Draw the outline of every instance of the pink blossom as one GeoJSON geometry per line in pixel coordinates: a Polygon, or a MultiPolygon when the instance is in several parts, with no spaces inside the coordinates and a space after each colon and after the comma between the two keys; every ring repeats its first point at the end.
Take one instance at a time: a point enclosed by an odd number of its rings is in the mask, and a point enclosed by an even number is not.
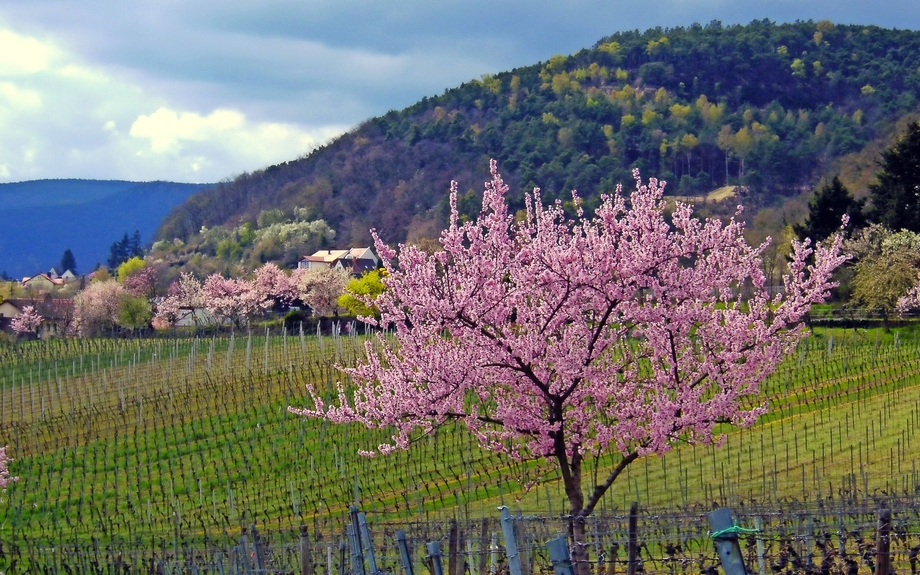
{"type": "Polygon", "coordinates": [[[174,282],[169,286],[166,297],[157,303],[154,321],[155,326],[171,325],[179,319],[183,309],[196,310],[205,308],[206,299],[201,282],[191,274],[183,272],[178,281],[174,282]]]}
{"type": "Polygon", "coordinates": [[[465,423],[483,447],[519,458],[547,458],[561,473],[573,515],[588,516],[624,467],[642,455],[667,451],[674,442],[712,442],[718,424],[750,425],[765,409],[756,398],[760,384],[804,336],[800,321],[811,305],[828,297],[832,272],[843,260],[839,237],[825,247],[795,242],[784,294],[769,297],[759,259],[766,244],[752,248],[744,239],[742,222],[695,218],[690,205],[678,204],[669,224],[664,216],[663,183],[653,179],[644,185],[635,172],[636,188],[627,198],[621,190],[603,199],[593,216],[567,217],[560,203],[543,206],[538,189],[526,197],[526,218],[517,222],[504,200],[508,189],[492,164],[492,180],[486,184],[482,211],[476,220],[461,223],[456,206],[456,186],[452,187],[450,225],[439,238],[444,250],[430,255],[408,244],[393,250],[373,235],[388,273],[383,294],[376,299],[383,325],[396,325],[395,343],[382,337],[367,346],[367,361],[345,371],[356,385],[350,392],[340,385],[337,403],[326,405],[312,389],[313,408],[288,408],[300,415],[394,430],[391,441],[376,448],[381,454],[409,446],[413,438],[453,419],[465,423]],[[616,452],[619,463],[595,485],[582,485],[584,457],[616,452]],[[742,301],[740,287],[754,294],[742,301]]]}
{"type": "Polygon", "coordinates": [[[95,336],[114,326],[117,319],[120,304],[127,292],[122,284],[111,278],[110,280],[92,283],[76,296],[74,304],[74,328],[81,336],[95,336]]]}
{"type": "Polygon", "coordinates": [[[260,307],[267,310],[273,306],[275,299],[288,303],[297,298],[297,289],[291,278],[274,263],[267,263],[256,270],[253,282],[253,288],[259,296],[260,307]]]}
{"type": "Polygon", "coordinates": [[[127,291],[135,296],[142,297],[152,297],[157,279],[157,272],[155,267],[151,266],[145,266],[129,276],[125,278],[123,283],[127,291]]]}
{"type": "Polygon", "coordinates": [[[31,335],[36,333],[41,325],[43,317],[37,312],[33,306],[28,305],[23,307],[21,314],[12,319],[11,323],[11,327],[17,334],[24,335],[31,335]]]}
{"type": "Polygon", "coordinates": [[[338,299],[343,294],[351,275],[346,271],[333,268],[319,268],[317,269],[299,269],[294,272],[292,282],[300,299],[312,308],[316,316],[330,316],[338,309],[338,299]]]}
{"type": "Polygon", "coordinates": [[[213,274],[204,281],[205,307],[209,313],[232,322],[239,328],[254,316],[264,311],[265,298],[246,280],[234,278],[225,278],[218,274],[213,274]]]}
{"type": "Polygon", "coordinates": [[[8,468],[8,463],[13,460],[6,455],[6,446],[3,447],[0,447],[0,489],[6,489],[10,482],[14,482],[19,480],[19,477],[10,475],[8,468]]]}

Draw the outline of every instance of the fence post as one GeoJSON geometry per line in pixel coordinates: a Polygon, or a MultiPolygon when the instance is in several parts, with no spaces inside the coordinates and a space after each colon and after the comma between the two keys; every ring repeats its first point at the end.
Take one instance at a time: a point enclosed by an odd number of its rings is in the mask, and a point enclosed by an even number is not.
{"type": "Polygon", "coordinates": [[[355,575],[365,575],[364,560],[360,547],[361,545],[359,536],[354,525],[350,523],[346,525],[346,530],[348,538],[350,551],[352,562],[352,570],[355,575]]]}
{"type": "Polygon", "coordinates": [[[555,575],[575,575],[567,541],[564,537],[558,537],[547,542],[546,544],[555,575]]]}
{"type": "Polygon", "coordinates": [[[363,546],[370,570],[371,575],[375,575],[378,573],[378,569],[375,558],[372,541],[367,523],[365,512],[358,512],[357,517],[358,518],[359,530],[363,546]]]}
{"type": "Polygon", "coordinates": [[[354,562],[353,567],[355,575],[366,575],[365,563],[364,562],[365,558],[362,550],[363,546],[362,541],[362,534],[360,526],[360,515],[357,505],[350,506],[351,524],[351,529],[353,548],[353,556],[354,562]]]}
{"type": "Polygon", "coordinates": [[[711,512],[708,516],[713,536],[714,544],[726,575],[748,575],[743,560],[737,534],[732,529],[735,525],[730,508],[722,508],[711,512]]]}
{"type": "Polygon", "coordinates": [[[633,502],[630,508],[628,522],[627,564],[627,575],[636,575],[638,564],[638,502],[633,502]]]}
{"type": "Polygon", "coordinates": [[[757,540],[756,543],[757,547],[758,567],[759,575],[766,575],[765,552],[765,548],[763,539],[761,535],[762,529],[762,520],[760,516],[755,516],[755,528],[758,532],[757,540]]]}
{"type": "Polygon", "coordinates": [[[459,575],[457,570],[458,556],[458,527],[456,519],[451,518],[449,523],[448,556],[448,575],[459,575]]]}
{"type": "Polygon", "coordinates": [[[304,525],[300,525],[300,575],[313,575],[314,573],[311,549],[309,541],[307,527],[304,525]]]}
{"type": "Polygon", "coordinates": [[[263,552],[260,538],[255,525],[251,524],[250,528],[253,539],[253,544],[256,562],[256,567],[260,572],[265,570],[263,552]]]}
{"type": "Polygon", "coordinates": [[[444,575],[440,549],[438,541],[427,543],[427,550],[429,559],[431,563],[431,568],[433,575],[444,575]]]}
{"type": "Polygon", "coordinates": [[[486,575],[487,571],[486,570],[487,554],[486,552],[488,544],[488,518],[483,517],[481,523],[479,541],[479,546],[478,569],[477,575],[486,575]]]}
{"type": "Polygon", "coordinates": [[[245,528],[243,528],[239,546],[240,547],[242,556],[243,573],[247,575],[251,574],[252,570],[249,547],[248,536],[245,528]]]}
{"type": "Polygon", "coordinates": [[[509,509],[505,506],[499,507],[503,534],[505,541],[505,547],[510,575],[522,575],[522,571],[521,562],[517,546],[514,523],[509,509]]]}
{"type": "Polygon", "coordinates": [[[876,566],[875,575],[890,575],[891,571],[890,544],[891,518],[891,512],[889,508],[884,508],[879,511],[876,547],[876,566]]]}
{"type": "Polygon", "coordinates": [[[414,571],[409,550],[405,532],[404,530],[398,530],[396,534],[397,544],[399,548],[400,556],[404,569],[404,575],[414,575],[414,571]]]}
{"type": "Polygon", "coordinates": [[[339,552],[340,557],[339,568],[339,575],[345,575],[347,570],[346,567],[346,544],[343,540],[341,543],[340,541],[339,552]]]}

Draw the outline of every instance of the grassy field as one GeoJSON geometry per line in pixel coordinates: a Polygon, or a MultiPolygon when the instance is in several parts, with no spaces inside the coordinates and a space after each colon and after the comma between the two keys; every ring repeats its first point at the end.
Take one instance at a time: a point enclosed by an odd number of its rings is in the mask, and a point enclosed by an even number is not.
{"type": "MultiPolygon", "coordinates": [[[[0,445],[9,444],[13,472],[21,477],[0,499],[0,538],[43,543],[105,541],[161,545],[168,541],[213,541],[239,532],[239,526],[255,523],[264,531],[307,525],[315,529],[338,531],[347,506],[354,501],[383,518],[474,517],[491,513],[501,501],[533,514],[558,515],[564,512],[561,483],[552,472],[525,493],[521,482],[541,470],[478,449],[463,430],[446,429],[419,441],[412,451],[370,459],[355,455],[358,448],[375,446],[384,436],[355,426],[336,426],[291,416],[285,407],[304,404],[307,381],[327,390],[340,378],[333,364],[353,362],[363,342],[361,337],[339,338],[261,333],[219,338],[156,340],[77,340],[29,343],[0,351],[0,445]]],[[[647,506],[676,507],[715,502],[732,505],[747,501],[809,500],[912,491],[920,484],[916,463],[920,446],[913,436],[920,422],[920,349],[915,331],[816,331],[780,366],[763,391],[771,411],[749,430],[726,429],[723,445],[678,446],[664,456],[639,459],[613,487],[603,506],[624,509],[633,500],[647,506]]],[[[606,457],[591,464],[600,471],[614,463],[606,457]]]]}

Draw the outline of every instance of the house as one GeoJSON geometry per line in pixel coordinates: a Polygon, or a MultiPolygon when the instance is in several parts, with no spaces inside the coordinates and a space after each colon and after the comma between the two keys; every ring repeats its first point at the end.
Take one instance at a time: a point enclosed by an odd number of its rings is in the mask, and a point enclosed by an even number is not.
{"type": "Polygon", "coordinates": [[[21,283],[22,287],[45,290],[62,286],[65,284],[65,280],[59,277],[52,277],[48,274],[40,273],[33,276],[23,278],[21,283]]]}
{"type": "Polygon", "coordinates": [[[0,330],[11,331],[10,320],[22,314],[25,307],[32,306],[42,317],[42,322],[38,335],[43,338],[62,335],[66,333],[72,322],[75,302],[71,299],[59,298],[53,298],[49,296],[42,298],[17,298],[4,300],[0,305],[0,330]]]}
{"type": "Polygon", "coordinates": [[[379,259],[370,247],[359,247],[342,250],[320,250],[309,256],[303,256],[298,262],[298,269],[309,269],[328,268],[343,269],[354,275],[358,275],[377,268],[379,264],[379,259]]]}

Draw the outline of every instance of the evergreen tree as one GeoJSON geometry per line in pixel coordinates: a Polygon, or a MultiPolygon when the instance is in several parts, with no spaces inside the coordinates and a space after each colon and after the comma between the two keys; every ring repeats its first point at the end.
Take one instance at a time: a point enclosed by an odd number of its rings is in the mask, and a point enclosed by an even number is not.
{"type": "Polygon", "coordinates": [[[814,196],[809,203],[809,212],[804,224],[793,224],[793,230],[800,241],[810,237],[814,241],[820,241],[830,236],[840,228],[843,214],[849,215],[850,221],[850,229],[857,229],[865,226],[864,206],[866,199],[856,200],[835,175],[830,183],[825,181],[815,192],[814,196]]]}
{"type": "Polygon", "coordinates": [[[76,267],[76,263],[74,255],[71,249],[67,248],[63,254],[60,264],[61,273],[62,273],[68,270],[75,274],[77,273],[76,267]]]}
{"type": "Polygon", "coordinates": [[[920,121],[909,126],[906,134],[882,154],[881,170],[877,175],[878,184],[870,185],[871,201],[870,220],[879,223],[892,230],[905,229],[920,233],[920,121]]]}
{"type": "Polygon", "coordinates": [[[110,251],[107,263],[109,268],[115,269],[123,263],[133,257],[138,257],[140,258],[144,256],[139,230],[135,230],[134,234],[130,238],[126,231],[121,240],[114,242],[110,247],[110,251]]]}

